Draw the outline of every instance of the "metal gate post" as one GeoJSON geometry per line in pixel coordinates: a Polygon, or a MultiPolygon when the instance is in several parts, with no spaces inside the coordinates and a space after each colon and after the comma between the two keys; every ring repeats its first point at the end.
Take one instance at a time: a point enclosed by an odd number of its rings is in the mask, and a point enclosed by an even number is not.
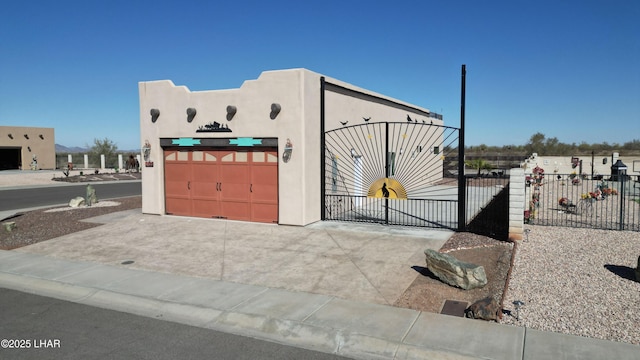
{"type": "MultiPolygon", "coordinates": [[[[385,154],[386,152],[385,159],[385,178],[389,179],[388,178],[390,173],[389,164],[389,122],[386,122],[385,125],[385,154]]],[[[388,217],[388,201],[389,201],[388,197],[385,197],[385,225],[388,225],[389,222],[388,217]]]]}
{"type": "Polygon", "coordinates": [[[320,203],[321,211],[320,213],[322,221],[326,220],[326,199],[325,188],[326,184],[325,161],[325,153],[326,149],[325,142],[325,77],[321,77],[320,80],[320,148],[320,176],[321,174],[320,195],[321,196],[320,203]]]}
{"type": "Polygon", "coordinates": [[[464,139],[465,129],[465,95],[466,73],[466,65],[463,64],[461,71],[461,114],[459,135],[458,158],[458,230],[461,231],[466,228],[466,178],[464,172],[465,166],[464,162],[465,154],[465,143],[464,139]]]}

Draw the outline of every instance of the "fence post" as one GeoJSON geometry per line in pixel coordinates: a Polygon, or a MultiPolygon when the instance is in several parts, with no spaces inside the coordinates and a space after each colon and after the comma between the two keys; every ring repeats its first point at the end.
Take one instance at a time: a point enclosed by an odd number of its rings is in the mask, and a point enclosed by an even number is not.
{"type": "Polygon", "coordinates": [[[619,224],[619,230],[624,230],[625,226],[624,213],[625,213],[624,209],[625,205],[625,193],[626,187],[625,182],[626,174],[622,175],[620,175],[618,179],[620,184],[620,203],[619,224]]]}
{"type": "Polygon", "coordinates": [[[524,231],[524,213],[526,201],[525,190],[525,178],[524,169],[520,168],[514,168],[509,171],[510,175],[509,188],[509,220],[508,239],[511,241],[522,240],[524,231]]]}

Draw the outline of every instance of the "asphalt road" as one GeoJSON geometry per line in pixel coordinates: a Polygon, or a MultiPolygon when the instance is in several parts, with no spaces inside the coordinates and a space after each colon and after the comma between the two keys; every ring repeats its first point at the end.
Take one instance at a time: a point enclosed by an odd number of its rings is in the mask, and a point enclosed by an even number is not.
{"type": "MultiPolygon", "coordinates": [[[[85,197],[87,183],[74,185],[26,188],[18,189],[0,190],[0,211],[59,205],[64,204],[68,204],[70,199],[79,196],[85,197]]],[[[95,182],[90,184],[96,189],[96,194],[99,200],[141,195],[141,181],[127,181],[125,182],[104,182],[106,183],[95,182]]]]}
{"type": "Polygon", "coordinates": [[[0,288],[0,359],[175,359],[285,359],[335,360],[347,358],[224,333],[175,323],[118,312],[0,288]]]}

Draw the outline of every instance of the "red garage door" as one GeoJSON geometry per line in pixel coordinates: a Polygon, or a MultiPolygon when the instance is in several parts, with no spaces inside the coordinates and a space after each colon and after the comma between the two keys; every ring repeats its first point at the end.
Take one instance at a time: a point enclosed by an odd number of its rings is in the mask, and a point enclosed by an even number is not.
{"type": "Polygon", "coordinates": [[[246,151],[230,150],[164,149],[165,167],[165,203],[166,213],[177,215],[261,222],[278,222],[277,164],[277,151],[270,149],[254,149],[246,151]]]}

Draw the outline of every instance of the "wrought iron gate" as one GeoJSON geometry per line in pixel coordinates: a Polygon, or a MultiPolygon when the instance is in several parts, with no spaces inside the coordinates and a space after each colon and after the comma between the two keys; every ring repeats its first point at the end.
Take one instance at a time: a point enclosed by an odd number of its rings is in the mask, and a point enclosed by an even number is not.
{"type": "Polygon", "coordinates": [[[457,173],[444,167],[444,158],[453,152],[457,153],[459,129],[445,126],[435,125],[429,120],[415,120],[408,116],[406,122],[382,122],[370,123],[365,118],[361,124],[341,127],[324,133],[324,210],[323,219],[378,223],[397,225],[456,229],[458,225],[458,196],[457,173]]]}

